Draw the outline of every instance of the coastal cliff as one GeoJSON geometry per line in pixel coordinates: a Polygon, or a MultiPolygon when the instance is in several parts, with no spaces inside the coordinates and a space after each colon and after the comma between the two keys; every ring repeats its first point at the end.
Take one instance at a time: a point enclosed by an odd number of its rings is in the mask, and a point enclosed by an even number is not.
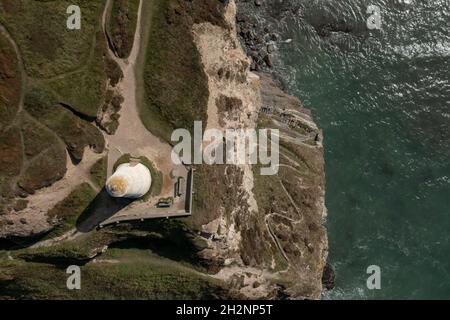
{"type": "MultiPolygon", "coordinates": [[[[42,160],[38,178],[44,181],[30,194],[11,194],[23,198],[0,207],[0,297],[23,296],[32,298],[153,299],[212,299],[216,298],[279,299],[319,299],[322,291],[322,277],[326,263],[328,244],[324,222],[326,211],[324,203],[325,185],[322,134],[309,112],[298,99],[285,93],[270,74],[271,57],[263,48],[269,49],[263,40],[257,58],[249,53],[255,34],[245,40],[242,35],[247,32],[234,1],[204,0],[160,0],[139,2],[140,11],[126,16],[131,19],[127,28],[121,23],[122,12],[137,10],[138,0],[131,0],[96,8],[93,12],[92,30],[104,30],[106,34],[97,33],[98,54],[106,66],[116,60],[115,77],[97,80],[105,90],[87,116],[74,111],[81,103],[74,99],[70,105],[42,94],[40,89],[26,95],[23,107],[50,127],[47,117],[39,112],[55,105],[78,127],[88,135],[77,145],[78,130],[68,134],[56,126],[57,133],[67,140],[67,145],[58,145],[63,153],[60,162],[67,165],[58,172],[47,172],[48,163],[42,160]],[[279,173],[271,176],[260,175],[261,165],[194,165],[193,213],[189,218],[136,220],[98,229],[89,222],[90,229],[82,226],[93,217],[101,219],[108,208],[126,209],[132,207],[128,202],[107,206],[102,191],[108,172],[107,168],[121,151],[143,150],[157,156],[155,163],[166,178],[171,177],[170,136],[175,128],[191,129],[195,121],[203,121],[203,129],[279,129],[279,173]],[[82,292],[68,292],[65,287],[66,279],[64,268],[72,264],[81,265],[84,280],[82,292]],[[134,30],[133,23],[137,23],[134,47],[129,46],[134,30]],[[145,150],[136,145],[144,139],[145,150]],[[126,61],[118,58],[130,54],[126,61]],[[137,132],[140,139],[132,138],[137,132]]],[[[0,17],[14,17],[19,11],[0,7],[0,17]]],[[[5,174],[3,181],[16,186],[17,180],[5,174]]],[[[37,146],[45,140],[44,136],[30,146],[37,146]]],[[[44,4],[39,2],[36,9],[44,10],[44,4]]],[[[24,45],[34,45],[24,38],[24,45]]],[[[0,142],[6,144],[10,139],[3,138],[0,142]]],[[[14,157],[2,157],[3,162],[14,157]]],[[[61,91],[62,98],[69,93],[61,91]]]]}
{"type": "MultiPolygon", "coordinates": [[[[272,298],[319,299],[322,291],[322,276],[326,263],[328,246],[326,230],[323,225],[326,213],[324,202],[325,187],[322,133],[313,120],[311,114],[298,99],[283,92],[269,74],[255,73],[255,61],[246,55],[238,35],[236,20],[236,5],[234,1],[229,1],[224,14],[227,27],[205,23],[194,25],[193,29],[195,42],[200,53],[209,84],[208,127],[221,128],[277,128],[280,133],[280,163],[278,175],[262,177],[257,166],[247,166],[227,167],[224,171],[216,174],[238,188],[229,192],[213,218],[202,226],[202,233],[208,235],[208,248],[201,252],[203,258],[216,261],[218,272],[216,276],[248,298],[272,298]],[[224,100],[227,107],[223,108],[224,100]]],[[[266,56],[261,61],[271,61],[266,56]]]]}

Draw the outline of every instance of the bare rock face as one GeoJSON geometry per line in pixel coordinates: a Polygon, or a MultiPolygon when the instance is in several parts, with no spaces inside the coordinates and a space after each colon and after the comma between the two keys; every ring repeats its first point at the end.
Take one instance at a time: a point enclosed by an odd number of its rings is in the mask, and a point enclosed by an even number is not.
{"type": "Polygon", "coordinates": [[[229,287],[249,298],[268,298],[319,299],[322,291],[322,275],[325,266],[328,246],[326,230],[323,225],[326,210],[324,204],[325,185],[322,134],[314,122],[309,112],[298,99],[283,92],[268,75],[252,73],[250,60],[238,42],[235,20],[236,9],[234,1],[230,1],[224,15],[229,25],[228,29],[208,24],[194,25],[194,38],[208,78],[210,98],[208,105],[208,128],[274,128],[280,131],[280,165],[278,174],[271,176],[260,175],[260,166],[226,166],[224,170],[211,167],[215,174],[208,177],[217,181],[211,188],[216,189],[215,185],[224,184],[227,191],[219,190],[214,195],[215,206],[209,206],[210,219],[203,224],[201,235],[209,245],[200,253],[204,259],[212,261],[218,278],[227,282],[229,287]]]}
{"type": "Polygon", "coordinates": [[[333,267],[328,263],[327,263],[324,269],[322,280],[323,286],[328,290],[332,290],[335,286],[335,273],[333,267]]]}

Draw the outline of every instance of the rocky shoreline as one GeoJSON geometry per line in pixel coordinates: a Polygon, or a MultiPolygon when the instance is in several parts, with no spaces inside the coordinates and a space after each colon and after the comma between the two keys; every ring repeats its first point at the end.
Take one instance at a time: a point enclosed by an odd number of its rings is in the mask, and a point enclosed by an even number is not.
{"type": "MultiPolygon", "coordinates": [[[[258,19],[257,15],[263,15],[272,19],[280,20],[290,15],[302,15],[301,5],[297,3],[288,1],[277,3],[276,9],[270,4],[264,2],[264,0],[236,0],[237,11],[236,18],[236,30],[242,46],[251,60],[250,70],[255,72],[264,74],[263,78],[267,77],[269,82],[273,81],[274,86],[284,89],[282,78],[274,64],[274,55],[278,49],[276,44],[283,41],[275,28],[262,24],[258,19]]],[[[330,290],[334,288],[335,278],[335,274],[333,266],[326,261],[326,255],[324,260],[325,264],[322,275],[322,280],[323,290],[330,290]]],[[[273,92],[267,93],[267,86],[263,90],[267,96],[273,95],[273,92]]],[[[324,219],[326,216],[326,208],[323,203],[324,219]]],[[[289,99],[298,100],[286,94],[289,99]]],[[[306,113],[310,114],[309,110],[303,108],[306,113]]],[[[297,102],[301,105],[300,101],[297,102]]],[[[282,95],[283,93],[277,93],[282,95]]]]}

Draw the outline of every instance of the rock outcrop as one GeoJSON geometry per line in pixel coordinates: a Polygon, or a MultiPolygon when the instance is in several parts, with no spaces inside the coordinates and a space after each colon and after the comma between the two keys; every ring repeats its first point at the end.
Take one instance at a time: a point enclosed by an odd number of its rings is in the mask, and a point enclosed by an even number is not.
{"type": "Polygon", "coordinates": [[[227,28],[206,23],[193,26],[194,38],[202,59],[209,85],[208,128],[277,128],[280,133],[280,164],[278,174],[273,176],[261,176],[258,166],[227,166],[223,172],[215,168],[214,180],[222,181],[232,189],[223,196],[217,193],[216,202],[223,203],[214,209],[213,217],[203,225],[201,235],[207,240],[208,246],[200,253],[203,258],[212,262],[217,272],[215,277],[228,282],[229,286],[249,298],[272,298],[319,299],[322,291],[322,276],[326,261],[328,245],[326,231],[323,225],[326,211],[324,204],[325,184],[323,162],[322,134],[314,122],[309,111],[303,107],[299,100],[283,92],[268,75],[253,73],[255,60],[246,56],[237,36],[240,31],[235,27],[236,7],[234,1],[230,1],[224,14],[229,25],[227,28]]]}

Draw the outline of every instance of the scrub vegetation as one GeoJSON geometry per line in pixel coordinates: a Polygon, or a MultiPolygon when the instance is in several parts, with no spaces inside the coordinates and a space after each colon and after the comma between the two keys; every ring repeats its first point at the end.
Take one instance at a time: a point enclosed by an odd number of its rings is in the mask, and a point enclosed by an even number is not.
{"type": "Polygon", "coordinates": [[[237,298],[238,296],[228,290],[222,282],[202,273],[202,267],[194,254],[201,249],[181,223],[175,220],[160,219],[142,223],[126,224],[112,228],[107,228],[87,234],[73,241],[62,242],[50,248],[46,247],[23,249],[10,253],[11,259],[0,252],[0,287],[0,299],[19,297],[27,299],[193,299],[216,299],[237,298]],[[82,270],[82,290],[67,290],[66,285],[67,275],[64,269],[73,264],[80,265],[82,270]],[[104,252],[105,245],[110,248],[104,252]]]}
{"type": "Polygon", "coordinates": [[[32,78],[51,78],[69,72],[75,71],[86,65],[86,61],[90,59],[94,46],[94,40],[104,3],[100,1],[80,0],[49,0],[45,1],[23,0],[3,0],[0,5],[0,22],[11,34],[19,48],[24,61],[26,72],[32,78]],[[79,5],[82,11],[82,30],[68,30],[66,26],[67,15],[66,11],[69,5],[79,5]]]}
{"type": "Polygon", "coordinates": [[[66,149],[74,163],[81,161],[86,147],[91,147],[97,152],[103,152],[105,142],[102,135],[93,123],[96,117],[98,109],[103,102],[108,77],[112,83],[122,76],[117,67],[106,55],[106,41],[101,31],[101,14],[104,6],[102,2],[85,0],[67,1],[57,1],[5,0],[0,3],[0,148],[1,155],[0,160],[3,168],[0,172],[0,207],[7,211],[14,197],[30,194],[41,188],[49,186],[64,176],[68,159],[66,149]],[[66,26],[67,8],[71,4],[80,5],[82,12],[82,30],[68,30],[66,26]],[[52,17],[45,20],[41,17],[52,17]]]}
{"type": "Polygon", "coordinates": [[[137,23],[139,5],[140,1],[138,0],[114,0],[111,11],[109,15],[107,30],[108,34],[113,50],[118,57],[123,58],[127,58],[131,52],[137,23]]]}

